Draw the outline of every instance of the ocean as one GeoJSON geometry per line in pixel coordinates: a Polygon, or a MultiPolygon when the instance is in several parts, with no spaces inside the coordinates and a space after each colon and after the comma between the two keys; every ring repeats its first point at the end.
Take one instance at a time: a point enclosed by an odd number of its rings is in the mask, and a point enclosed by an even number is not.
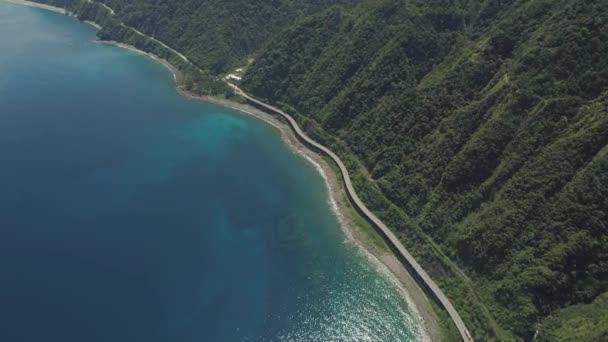
{"type": "Polygon", "coordinates": [[[38,342],[231,341],[415,341],[421,330],[399,288],[353,243],[348,240],[330,206],[325,183],[311,163],[289,150],[274,127],[238,111],[181,97],[174,88],[169,71],[149,58],[118,47],[95,43],[95,28],[68,16],[0,1],[0,341],[38,342]]]}

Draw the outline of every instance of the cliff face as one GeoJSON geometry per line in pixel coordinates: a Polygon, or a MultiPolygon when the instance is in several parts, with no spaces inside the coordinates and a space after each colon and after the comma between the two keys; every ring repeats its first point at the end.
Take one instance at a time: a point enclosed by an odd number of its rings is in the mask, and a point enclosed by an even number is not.
{"type": "MultiPolygon", "coordinates": [[[[277,103],[286,103],[307,122],[313,122],[332,135],[344,155],[355,155],[364,165],[358,171],[368,175],[369,183],[405,214],[471,277],[475,294],[491,318],[472,312],[470,319],[477,321],[476,334],[485,339],[509,337],[531,339],[542,320],[556,309],[576,303],[588,303],[608,288],[608,58],[608,3],[601,1],[511,1],[368,1],[354,8],[329,10],[297,23],[271,41],[250,67],[242,84],[253,94],[277,103]],[[490,329],[492,317],[503,329],[490,329]]],[[[448,273],[437,275],[449,289],[455,277],[448,273]]],[[[461,299],[460,310],[478,306],[469,299],[461,299]]],[[[408,240],[407,226],[395,226],[408,240]]],[[[457,285],[451,292],[453,298],[459,294],[457,285]]]]}

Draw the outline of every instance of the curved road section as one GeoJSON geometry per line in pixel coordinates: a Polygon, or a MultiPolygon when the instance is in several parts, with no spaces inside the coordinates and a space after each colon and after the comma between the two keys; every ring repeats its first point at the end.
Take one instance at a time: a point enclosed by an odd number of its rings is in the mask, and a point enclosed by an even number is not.
{"type": "Polygon", "coordinates": [[[392,249],[397,253],[399,258],[424,288],[445,308],[458,330],[463,340],[469,342],[473,340],[463,321],[449,300],[421,266],[406,249],[390,229],[367,208],[357,195],[352,183],[348,172],[345,166],[338,156],[329,149],[310,138],[302,131],[296,121],[289,115],[277,108],[260,101],[243,92],[238,86],[228,83],[231,88],[233,88],[236,94],[241,96],[257,106],[262,107],[272,112],[280,115],[288,121],[290,126],[300,141],[308,146],[329,156],[338,166],[341,172],[343,180],[346,186],[347,194],[359,213],[377,228],[381,233],[392,249]]]}
{"type": "MultiPolygon", "coordinates": [[[[121,22],[120,21],[120,25],[124,27],[132,30],[139,35],[154,41],[175,54],[183,60],[191,64],[193,63],[180,52],[170,47],[161,41],[151,36],[145,34],[138,30],[133,27],[128,26],[121,22]]],[[[101,2],[91,0],[87,0],[88,3],[98,4],[108,10],[111,15],[115,15],[115,11],[107,5],[101,2]]]]}

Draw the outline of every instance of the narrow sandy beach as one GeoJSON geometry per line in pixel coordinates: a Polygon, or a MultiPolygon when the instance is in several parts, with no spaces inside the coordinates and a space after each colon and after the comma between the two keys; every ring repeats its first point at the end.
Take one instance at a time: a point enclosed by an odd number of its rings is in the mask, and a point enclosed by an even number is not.
{"type": "MultiPolygon", "coordinates": [[[[283,139],[293,151],[308,160],[314,165],[326,182],[329,194],[328,203],[336,215],[348,238],[360,248],[380,270],[400,288],[403,296],[407,302],[415,319],[420,322],[423,328],[417,338],[421,341],[439,341],[441,337],[438,319],[427,296],[394,255],[380,248],[367,238],[350,215],[349,207],[340,177],[332,168],[323,157],[304,146],[296,137],[294,133],[288,125],[274,116],[252,106],[213,96],[198,96],[183,90],[181,84],[183,78],[181,72],[167,61],[155,55],[148,53],[126,44],[110,41],[99,41],[100,43],[118,46],[149,57],[161,64],[171,71],[177,91],[182,95],[191,99],[217,104],[258,118],[278,129],[283,139]]],[[[44,9],[64,14],[70,14],[64,9],[23,0],[3,0],[9,2],[44,9]]],[[[94,22],[87,22],[98,28],[102,28],[94,22]]]]}
{"type": "Polygon", "coordinates": [[[68,14],[71,13],[65,10],[65,9],[49,5],[34,2],[23,0],[4,0],[4,1],[31,7],[39,8],[59,13],[64,14],[68,14]]]}

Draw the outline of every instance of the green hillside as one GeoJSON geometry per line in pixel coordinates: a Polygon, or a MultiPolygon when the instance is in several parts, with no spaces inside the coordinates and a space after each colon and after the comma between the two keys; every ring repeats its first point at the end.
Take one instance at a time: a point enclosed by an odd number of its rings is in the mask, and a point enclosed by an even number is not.
{"type": "Polygon", "coordinates": [[[351,163],[352,171],[367,178],[358,182],[359,190],[367,193],[367,203],[389,221],[442,284],[480,340],[531,339],[545,317],[561,307],[591,301],[608,288],[608,1],[535,0],[527,1],[369,1],[351,10],[330,10],[294,25],[273,40],[250,67],[243,84],[251,93],[299,113],[311,132],[330,144],[345,158],[362,162],[351,163]],[[407,217],[401,221],[393,219],[397,211],[407,217]],[[459,275],[461,267],[472,282],[459,275]],[[424,239],[429,236],[437,247],[424,239]],[[445,256],[457,263],[451,266],[445,256]],[[393,203],[398,209],[386,210],[393,203]]]}
{"type": "Polygon", "coordinates": [[[608,293],[605,293],[589,304],[576,305],[559,310],[552,314],[553,315],[546,320],[540,330],[548,332],[539,334],[538,342],[567,342],[590,341],[601,342],[608,341],[608,308],[608,293]]]}
{"type": "Polygon", "coordinates": [[[91,20],[100,24],[103,28],[98,35],[100,39],[116,41],[132,45],[144,51],[153,53],[169,61],[185,75],[184,87],[191,92],[199,94],[221,94],[228,91],[226,85],[220,81],[217,75],[248,63],[250,55],[258,52],[269,39],[282,30],[303,18],[331,7],[356,3],[362,0],[309,0],[302,2],[294,0],[135,0],[36,0],[36,1],[68,9],[82,20],[91,20]],[[185,55],[193,64],[186,63],[172,52],[157,43],[140,35],[137,31],[154,38],[185,55]]]}
{"type": "Polygon", "coordinates": [[[245,58],[249,54],[255,51],[274,34],[291,24],[300,17],[318,12],[334,4],[355,2],[355,0],[309,0],[305,1],[289,0],[159,0],[104,0],[105,3],[115,10],[121,21],[159,39],[192,58],[194,62],[209,69],[214,73],[223,72],[245,58]]]}

